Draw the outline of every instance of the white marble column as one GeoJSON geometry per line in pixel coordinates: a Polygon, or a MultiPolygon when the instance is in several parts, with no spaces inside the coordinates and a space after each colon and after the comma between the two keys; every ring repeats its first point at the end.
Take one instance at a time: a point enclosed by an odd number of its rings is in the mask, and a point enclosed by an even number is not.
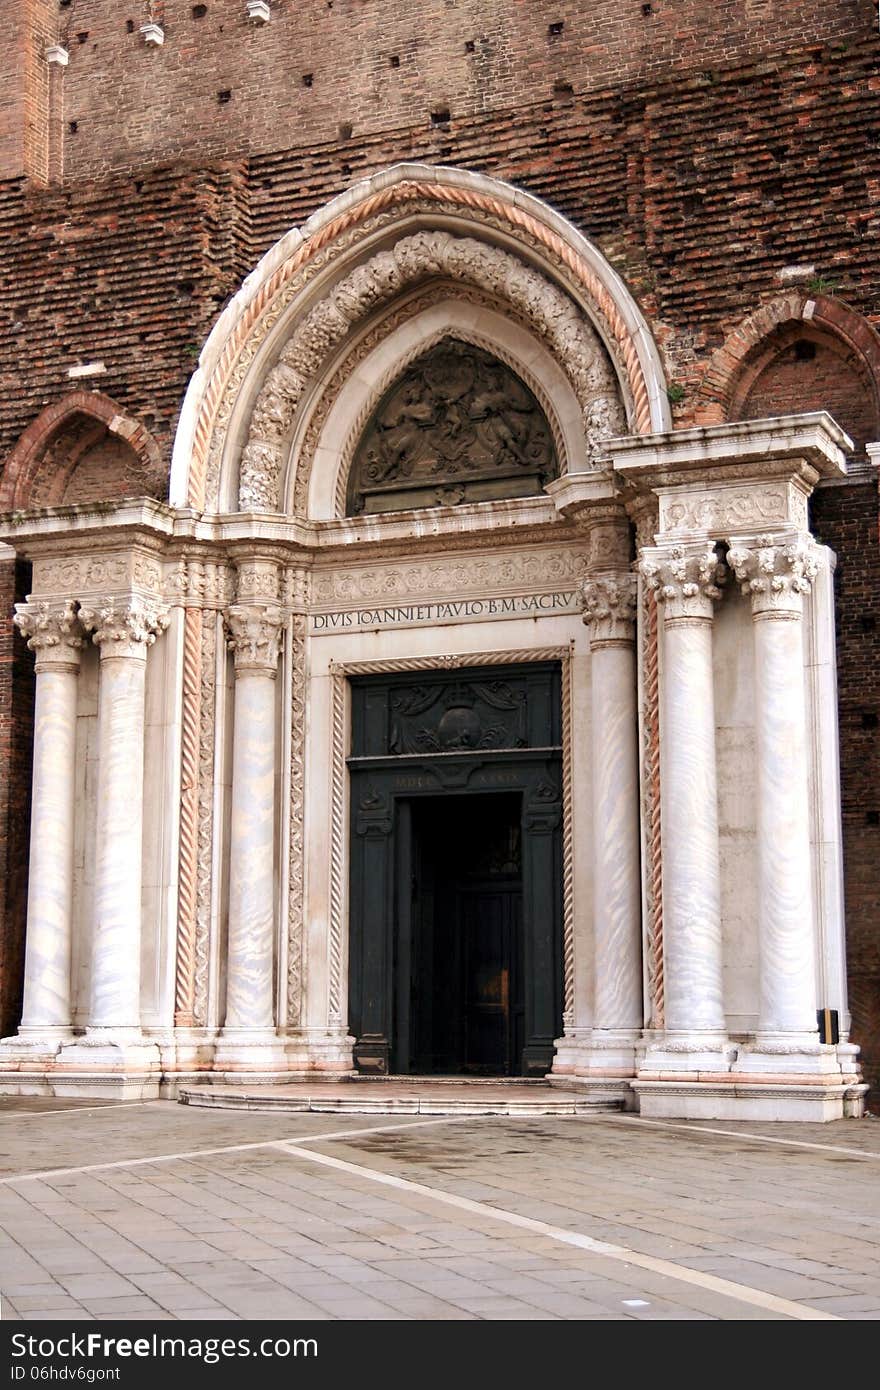
{"type": "Polygon", "coordinates": [[[817,1026],[816,940],[812,894],[812,863],[809,814],[809,775],[803,639],[803,604],[817,570],[817,553],[808,543],[776,544],[764,536],[751,544],[733,543],[727,557],[752,605],[755,652],[755,706],[757,773],[758,918],[760,977],[759,1021],[754,1047],[743,1051],[738,1070],[816,1070],[819,1045],[817,1026]]]}
{"type": "Polygon", "coordinates": [[[648,583],[656,592],[661,617],[660,742],[661,837],[663,861],[662,885],[664,940],[665,1035],[652,1044],[646,1064],[668,1070],[714,1072],[729,1070],[728,1044],[722,994],[722,935],[712,647],[713,603],[720,597],[718,560],[711,545],[651,549],[643,552],[642,569],[648,583]]]}
{"type": "Polygon", "coordinates": [[[284,1047],[276,1032],[274,1003],[275,895],[274,873],[275,843],[276,711],[275,688],[283,620],[282,610],[274,605],[238,603],[227,612],[227,623],[235,667],[226,1016],[223,1031],[217,1047],[215,1066],[241,1069],[284,1066],[284,1047]]]}
{"type": "Polygon", "coordinates": [[[23,1015],[17,1038],[8,1041],[36,1054],[54,1055],[61,1044],[71,1038],[71,966],[77,689],[83,639],[74,601],[36,602],[16,605],[15,623],[36,655],[33,773],[23,1015]]]}
{"type": "Polygon", "coordinates": [[[639,837],[639,786],[637,752],[637,695],[635,653],[636,576],[625,572],[588,578],[584,585],[584,621],[589,628],[592,737],[594,1000],[589,1070],[607,1075],[632,1075],[643,1021],[643,998],[641,948],[641,894],[639,837]]]}
{"type": "Polygon", "coordinates": [[[146,652],[169,623],[167,613],[155,603],[137,596],[81,609],[81,619],[100,651],[94,917],[90,1003],[85,1046],[147,1051],[140,1030],[141,910],[146,652]]]}

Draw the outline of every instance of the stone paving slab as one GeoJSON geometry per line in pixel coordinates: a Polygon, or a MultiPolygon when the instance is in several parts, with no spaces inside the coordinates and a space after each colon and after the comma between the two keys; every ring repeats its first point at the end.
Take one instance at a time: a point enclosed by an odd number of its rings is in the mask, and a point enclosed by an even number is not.
{"type": "Polygon", "coordinates": [[[255,1113],[202,1110],[164,1102],[74,1107],[67,1101],[0,1111],[0,1289],[4,1317],[26,1321],[229,1320],[281,1317],[294,1320],[775,1320],[817,1316],[859,1320],[880,1316],[880,1125],[864,1120],[830,1125],[748,1126],[645,1122],[628,1115],[438,1117],[255,1113]],[[611,1258],[597,1242],[609,1242],[624,1254],[611,1258]]]}

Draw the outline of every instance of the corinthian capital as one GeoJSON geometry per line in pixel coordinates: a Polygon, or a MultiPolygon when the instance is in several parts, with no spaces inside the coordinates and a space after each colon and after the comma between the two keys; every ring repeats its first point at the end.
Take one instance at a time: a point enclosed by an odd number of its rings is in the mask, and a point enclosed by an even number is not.
{"type": "Polygon", "coordinates": [[[277,670],[283,618],[283,612],[279,607],[236,604],[227,611],[226,620],[228,644],[234,655],[236,674],[247,671],[255,671],[274,676],[277,670]]]}
{"type": "Polygon", "coordinates": [[[813,547],[800,543],[788,545],[775,544],[771,537],[761,536],[752,544],[734,544],[727,553],[728,564],[734,571],[745,595],[751,598],[753,615],[759,617],[796,618],[802,613],[803,595],[810,593],[813,580],[818,572],[818,557],[813,547]]]}
{"type": "Polygon", "coordinates": [[[611,645],[630,644],[634,639],[637,596],[637,583],[635,575],[626,572],[615,575],[608,575],[585,580],[582,585],[583,607],[583,620],[589,629],[591,649],[611,645]]]}
{"type": "Polygon", "coordinates": [[[16,604],[13,621],[26,639],[29,649],[36,653],[38,667],[47,664],[78,664],[80,650],[84,644],[83,630],[80,624],[77,606],[71,599],[56,602],[40,601],[16,604]]]}
{"type": "Polygon", "coordinates": [[[723,570],[712,546],[679,546],[664,548],[643,549],[640,563],[641,570],[649,587],[656,592],[657,602],[663,604],[666,624],[678,622],[710,621],[713,613],[713,604],[721,595],[720,585],[723,580],[723,570]]]}
{"type": "Polygon", "coordinates": [[[129,655],[145,657],[146,649],[156,641],[156,637],[168,627],[170,621],[167,609],[160,604],[140,597],[122,599],[110,598],[98,605],[80,609],[80,619],[85,629],[92,632],[92,640],[106,656],[129,655]]]}

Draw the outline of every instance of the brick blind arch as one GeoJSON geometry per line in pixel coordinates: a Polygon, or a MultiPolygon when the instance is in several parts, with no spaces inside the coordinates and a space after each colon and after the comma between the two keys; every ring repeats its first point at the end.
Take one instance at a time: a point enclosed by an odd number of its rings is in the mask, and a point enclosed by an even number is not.
{"type": "Polygon", "coordinates": [[[880,432],[877,386],[866,362],[842,337],[804,321],[794,321],[780,326],[757,347],[745,365],[733,393],[730,419],[746,420],[826,409],[853,439],[855,457],[864,456],[866,442],[877,439],[880,432]]]}

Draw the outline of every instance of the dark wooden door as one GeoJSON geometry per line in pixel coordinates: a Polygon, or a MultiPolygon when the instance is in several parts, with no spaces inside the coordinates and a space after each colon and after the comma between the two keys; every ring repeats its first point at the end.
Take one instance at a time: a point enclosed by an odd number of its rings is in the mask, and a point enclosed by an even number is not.
{"type": "Polygon", "coordinates": [[[508,1075],[518,1070],[517,1033],[517,1016],[522,1010],[519,985],[520,975],[522,896],[518,885],[505,888],[466,888],[458,893],[458,926],[461,942],[461,1005],[463,1028],[461,1068],[464,1072],[508,1075]]]}
{"type": "Polygon", "coordinates": [[[559,669],[552,663],[528,666],[353,678],[352,685],[351,812],[349,930],[349,1016],[356,1066],[364,1073],[462,1073],[546,1075],[562,1025],[562,798],[559,669]]]}

